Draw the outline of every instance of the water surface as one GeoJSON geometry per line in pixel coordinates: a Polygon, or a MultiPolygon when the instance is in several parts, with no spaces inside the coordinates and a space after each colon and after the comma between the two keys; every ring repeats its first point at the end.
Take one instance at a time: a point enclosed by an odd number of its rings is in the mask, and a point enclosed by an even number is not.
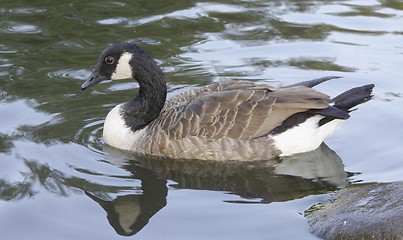
{"type": "Polygon", "coordinates": [[[317,239],[309,231],[303,215],[305,210],[314,204],[327,199],[332,192],[349,184],[403,181],[402,114],[403,71],[403,5],[401,1],[386,0],[382,1],[182,1],[71,1],[67,3],[51,1],[5,1],[0,6],[0,211],[0,228],[6,239],[121,239],[125,236],[138,239],[317,239]],[[92,69],[101,50],[110,42],[129,41],[137,43],[152,55],[165,72],[170,96],[193,87],[231,79],[244,79],[276,85],[288,84],[329,75],[344,77],[317,87],[332,96],[352,87],[372,83],[376,85],[373,100],[361,106],[338,132],[316,151],[279,160],[250,163],[169,160],[137,156],[103,147],[102,128],[104,118],[110,109],[133,96],[139,87],[135,82],[107,82],[83,92],[78,89],[92,69]]]}

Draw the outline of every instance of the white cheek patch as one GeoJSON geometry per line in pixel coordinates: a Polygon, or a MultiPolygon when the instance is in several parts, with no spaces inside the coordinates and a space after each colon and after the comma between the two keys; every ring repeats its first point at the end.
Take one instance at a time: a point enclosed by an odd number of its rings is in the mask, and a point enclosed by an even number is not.
{"type": "Polygon", "coordinates": [[[111,76],[111,80],[120,80],[125,79],[132,78],[132,68],[130,64],[130,61],[133,55],[132,54],[128,52],[124,52],[119,59],[115,70],[112,74],[111,76]]]}

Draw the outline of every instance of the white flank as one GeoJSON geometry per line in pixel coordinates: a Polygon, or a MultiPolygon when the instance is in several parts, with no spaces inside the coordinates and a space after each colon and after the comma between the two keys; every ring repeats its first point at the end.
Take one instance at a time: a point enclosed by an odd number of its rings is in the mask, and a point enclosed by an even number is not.
{"type": "Polygon", "coordinates": [[[124,52],[119,59],[115,70],[111,76],[111,79],[114,80],[120,80],[125,79],[132,78],[132,68],[130,64],[130,60],[131,60],[133,55],[132,54],[128,52],[124,52]]]}
{"type": "Polygon", "coordinates": [[[107,116],[105,120],[104,126],[103,133],[104,142],[109,145],[118,148],[126,150],[132,150],[135,143],[143,136],[145,131],[146,131],[147,127],[144,128],[138,131],[134,132],[129,128],[125,124],[125,122],[122,117],[120,113],[120,109],[122,106],[122,104],[119,104],[110,111],[107,116]]]}
{"type": "Polygon", "coordinates": [[[274,141],[275,147],[283,153],[279,156],[287,156],[292,155],[298,153],[306,152],[314,150],[319,147],[322,142],[328,137],[332,135],[338,127],[340,127],[345,120],[338,120],[340,119],[333,120],[319,127],[318,122],[324,117],[319,115],[311,117],[304,122],[284,132],[274,136],[270,136],[274,141]]]}

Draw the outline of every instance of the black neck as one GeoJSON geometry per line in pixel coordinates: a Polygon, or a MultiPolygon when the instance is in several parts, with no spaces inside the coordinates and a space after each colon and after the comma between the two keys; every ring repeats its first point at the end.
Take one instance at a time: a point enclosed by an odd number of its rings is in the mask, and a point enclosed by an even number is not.
{"type": "Polygon", "coordinates": [[[133,78],[140,84],[139,92],[133,99],[125,103],[122,110],[126,125],[131,128],[132,131],[136,131],[144,127],[157,118],[165,103],[167,92],[164,76],[161,69],[157,65],[151,57],[143,55],[144,56],[133,58],[134,64],[132,64],[133,70],[133,78]]]}

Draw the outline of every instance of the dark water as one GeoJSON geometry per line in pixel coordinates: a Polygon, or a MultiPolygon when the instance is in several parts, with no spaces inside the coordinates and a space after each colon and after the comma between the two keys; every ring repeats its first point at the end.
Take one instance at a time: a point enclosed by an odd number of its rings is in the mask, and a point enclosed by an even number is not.
{"type": "Polygon", "coordinates": [[[119,239],[126,235],[134,239],[316,239],[308,230],[303,214],[305,209],[328,198],[329,193],[350,183],[403,181],[403,100],[403,3],[399,1],[246,1],[114,1],[9,1],[0,3],[0,231],[3,239],[119,239]],[[108,44],[117,41],[135,41],[154,56],[165,72],[171,95],[195,86],[231,79],[246,79],[279,85],[329,75],[337,75],[345,77],[318,87],[331,96],[354,86],[375,83],[375,98],[352,114],[352,118],[318,151],[276,161],[249,163],[165,160],[135,156],[103,147],[102,126],[106,114],[113,106],[128,99],[136,93],[138,85],[130,82],[104,83],[85,92],[79,92],[79,86],[89,74],[101,50],[108,44]]]}

